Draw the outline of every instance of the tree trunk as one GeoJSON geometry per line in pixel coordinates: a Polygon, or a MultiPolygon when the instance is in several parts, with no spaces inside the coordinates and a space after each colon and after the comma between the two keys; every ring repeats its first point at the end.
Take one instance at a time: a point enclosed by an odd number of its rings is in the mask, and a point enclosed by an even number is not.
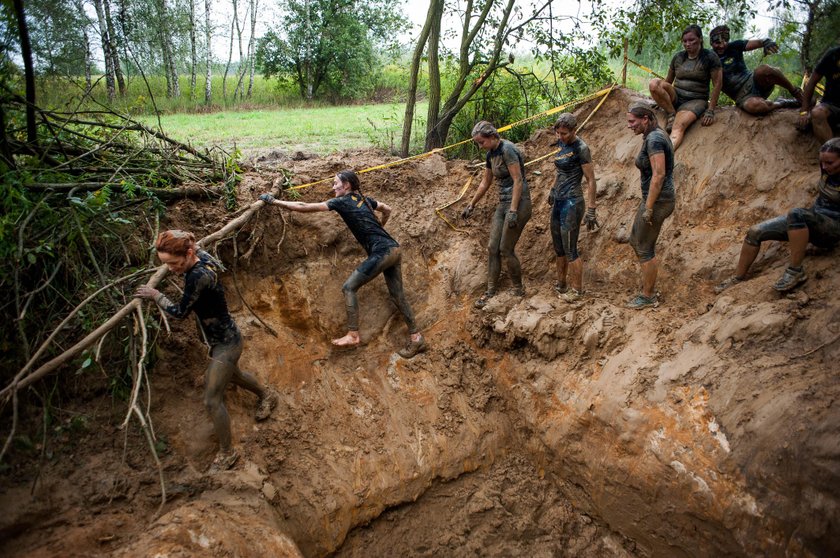
{"type": "Polygon", "coordinates": [[[251,23],[250,36],[248,46],[248,61],[249,81],[246,96],[249,100],[252,96],[255,76],[255,37],[257,18],[257,12],[258,4],[257,0],[251,0],[251,23]]]}
{"type": "MultiPolygon", "coordinates": [[[[441,25],[441,17],[435,17],[432,21],[428,42],[429,102],[427,114],[426,135],[425,145],[428,152],[430,144],[436,147],[443,145],[442,141],[433,139],[432,135],[436,133],[438,126],[440,100],[442,95],[439,65],[439,48],[441,25]]],[[[443,0],[431,0],[436,5],[434,9],[442,13],[443,0]],[[440,11],[436,8],[440,4],[440,11]]],[[[465,17],[469,17],[468,12],[465,17]]]]}
{"type": "Polygon", "coordinates": [[[105,67],[105,74],[107,94],[109,101],[112,102],[116,99],[115,86],[115,82],[112,55],[111,57],[112,50],[110,46],[107,23],[105,17],[102,0],[94,0],[94,4],[98,20],[105,67]]]}
{"type": "MultiPolygon", "coordinates": [[[[87,25],[83,25],[82,30],[85,51],[84,56],[85,94],[91,93],[92,85],[91,67],[92,65],[92,56],[90,44],[90,38],[87,29],[87,25]]],[[[81,0],[75,0],[74,5],[80,18],[83,20],[87,21],[87,17],[81,0]]]]}
{"type": "Polygon", "coordinates": [[[189,32],[190,38],[191,55],[190,66],[190,100],[194,102],[196,95],[196,77],[197,59],[196,36],[196,13],[195,0],[190,0],[189,4],[190,10],[189,32]]]}
{"type": "Polygon", "coordinates": [[[803,69],[806,73],[810,73],[816,63],[814,53],[811,52],[811,48],[813,29],[816,17],[820,8],[821,0],[804,1],[804,3],[807,8],[807,17],[801,43],[800,56],[800,62],[803,69]]]}
{"type": "Polygon", "coordinates": [[[226,64],[222,83],[223,95],[223,99],[227,101],[226,92],[226,82],[232,60],[234,41],[235,22],[238,18],[238,0],[232,0],[233,18],[231,22],[230,30],[229,53],[228,59],[226,64]]]}
{"type": "MultiPolygon", "coordinates": [[[[35,95],[35,84],[33,60],[28,28],[23,4],[23,0],[14,0],[13,4],[17,21],[18,27],[21,50],[21,54],[23,59],[25,72],[25,84],[26,88],[25,95],[27,104],[26,108],[27,138],[27,142],[34,145],[38,143],[37,138],[35,107],[36,96],[35,95]]],[[[5,135],[5,126],[3,132],[5,135]]]]}
{"type": "MultiPolygon", "coordinates": [[[[244,98],[243,81],[245,70],[244,66],[246,62],[243,50],[242,37],[242,26],[237,16],[234,20],[236,28],[237,40],[239,56],[239,67],[237,70],[236,75],[237,81],[233,95],[233,100],[244,98]]],[[[246,8],[246,13],[243,19],[248,20],[248,13],[249,8],[246,8]]]]}
{"type": "Polygon", "coordinates": [[[163,63],[167,84],[167,97],[172,98],[176,98],[180,97],[180,87],[177,69],[173,54],[173,47],[169,19],[168,9],[166,4],[166,0],[157,0],[157,4],[159,29],[159,39],[161,48],[163,63]]]}
{"type": "Polygon", "coordinates": [[[432,1],[427,12],[427,17],[414,50],[410,71],[410,82],[409,82],[400,153],[402,157],[408,156],[410,144],[417,93],[420,64],[422,60],[422,55],[426,44],[428,40],[433,21],[437,20],[439,26],[442,15],[442,10],[436,9],[443,4],[437,1],[432,1]]]}
{"type": "MultiPolygon", "coordinates": [[[[503,48],[510,36],[538,17],[551,4],[551,0],[546,0],[542,6],[535,8],[534,13],[514,27],[509,25],[509,20],[515,4],[515,0],[507,0],[500,20],[497,25],[491,52],[483,55],[488,59],[481,62],[486,66],[485,70],[467,86],[472,71],[478,63],[476,50],[474,43],[482,27],[488,23],[488,16],[495,0],[488,0],[473,24],[470,16],[471,2],[468,2],[463,21],[461,43],[459,57],[459,74],[452,91],[441,109],[435,113],[433,120],[431,113],[427,126],[425,149],[430,150],[443,146],[453,121],[458,113],[496,70],[508,64],[499,62],[503,48]]],[[[430,108],[433,94],[430,90],[430,108]]],[[[430,36],[430,59],[432,38],[430,36]]],[[[430,89],[432,77],[430,75],[430,89]]]]}
{"type": "Polygon", "coordinates": [[[212,84],[211,80],[212,74],[212,69],[211,26],[211,19],[210,0],[205,0],[205,22],[206,58],[205,85],[205,105],[210,105],[212,101],[212,84]]]}
{"type": "Polygon", "coordinates": [[[111,13],[110,0],[103,0],[103,4],[108,32],[109,41],[113,71],[115,76],[120,96],[123,97],[126,95],[126,85],[120,63],[120,59],[118,51],[118,43],[111,13]]]}
{"type": "Polygon", "coordinates": [[[310,0],[305,0],[306,20],[306,38],[305,43],[306,47],[304,67],[304,72],[306,88],[306,92],[305,99],[312,100],[314,96],[314,85],[311,48],[312,40],[312,26],[310,17],[311,15],[311,4],[310,0]]]}

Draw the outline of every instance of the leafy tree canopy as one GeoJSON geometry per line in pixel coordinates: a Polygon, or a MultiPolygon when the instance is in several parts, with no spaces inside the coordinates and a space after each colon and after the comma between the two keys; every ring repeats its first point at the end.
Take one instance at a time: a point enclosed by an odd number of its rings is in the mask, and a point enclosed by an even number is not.
{"type": "Polygon", "coordinates": [[[257,62],[265,75],[290,79],[298,85],[302,98],[311,99],[325,93],[334,97],[352,98],[366,92],[372,83],[373,72],[376,66],[376,51],[396,47],[395,38],[408,23],[400,13],[401,0],[281,0],[282,24],[270,29],[259,42],[257,49],[257,62]]]}

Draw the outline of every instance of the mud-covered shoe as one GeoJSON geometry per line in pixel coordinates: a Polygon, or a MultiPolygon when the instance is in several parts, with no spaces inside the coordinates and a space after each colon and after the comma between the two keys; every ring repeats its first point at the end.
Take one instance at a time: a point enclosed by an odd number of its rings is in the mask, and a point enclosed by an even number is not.
{"type": "Polygon", "coordinates": [[[255,412],[255,421],[262,421],[268,418],[271,414],[273,409],[276,407],[279,397],[276,391],[271,388],[266,388],[263,397],[259,400],[257,408],[255,412]]]}
{"type": "Polygon", "coordinates": [[[656,305],[656,297],[648,297],[642,294],[638,294],[636,297],[629,301],[626,307],[632,309],[641,309],[649,307],[652,307],[656,305]]]}
{"type": "Polygon", "coordinates": [[[406,359],[410,359],[422,352],[426,350],[426,344],[425,339],[422,335],[419,340],[416,341],[410,340],[404,348],[398,351],[399,356],[406,359]]]}
{"type": "Polygon", "coordinates": [[[514,286],[512,290],[511,291],[512,295],[516,297],[524,297],[526,294],[526,290],[525,292],[524,286],[520,285],[518,286],[514,286]]]}
{"type": "Polygon", "coordinates": [[[745,280],[736,276],[731,276],[714,287],[714,293],[719,294],[733,286],[734,286],[745,280]]]}
{"type": "Polygon", "coordinates": [[[807,280],[807,276],[803,268],[796,269],[791,267],[787,267],[782,276],[773,286],[774,289],[780,292],[786,292],[793,289],[807,280]]]}
{"type": "Polygon", "coordinates": [[[568,291],[560,295],[560,299],[568,303],[574,303],[579,301],[582,297],[582,293],[576,289],[570,288],[568,291]]]}
{"type": "Polygon", "coordinates": [[[217,454],[209,470],[210,473],[216,473],[226,471],[232,468],[238,460],[239,454],[234,450],[232,449],[227,452],[221,451],[217,454]]]}
{"type": "Polygon", "coordinates": [[[489,302],[491,298],[495,296],[495,291],[487,291],[477,299],[474,303],[474,307],[478,309],[484,308],[489,302]]]}
{"type": "Polygon", "coordinates": [[[554,284],[553,288],[556,293],[561,294],[565,293],[568,289],[568,286],[564,283],[562,283],[558,281],[554,284]]]}

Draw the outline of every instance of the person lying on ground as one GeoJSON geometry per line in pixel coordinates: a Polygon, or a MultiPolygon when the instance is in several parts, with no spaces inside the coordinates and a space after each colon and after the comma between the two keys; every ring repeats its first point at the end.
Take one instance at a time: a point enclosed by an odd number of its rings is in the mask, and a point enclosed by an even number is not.
{"type": "Polygon", "coordinates": [[[368,256],[352,273],[342,286],[345,299],[348,332],[343,337],[331,340],[334,346],[347,348],[358,346],[361,341],[359,330],[359,311],[357,291],[380,274],[383,275],[391,298],[402,315],[407,326],[410,337],[406,347],[397,352],[403,358],[411,358],[426,348],[425,340],[416,325],[413,312],[405,296],[401,271],[401,257],[400,244],[383,228],[392,213],[391,207],[361,193],[359,179],[355,172],[346,169],[336,175],[332,186],[334,197],[324,202],[311,203],[277,200],[270,194],[262,194],[259,198],[267,204],[302,213],[326,211],[334,211],[338,213],[368,256]],[[376,212],[381,213],[381,220],[377,217],[376,212]]]}
{"type": "Polygon", "coordinates": [[[734,101],[739,108],[752,115],[762,115],[781,108],[795,108],[801,106],[803,91],[791,83],[778,68],[763,64],[756,67],[754,71],[749,71],[744,60],[744,52],[763,48],[764,55],[777,53],[780,47],[769,38],[730,41],[730,30],[725,24],[714,28],[710,33],[710,40],[712,48],[719,57],[722,65],[723,79],[722,91],[734,101]],[[768,98],[777,84],[785,89],[795,98],[769,101],[768,98]]]}
{"type": "Polygon", "coordinates": [[[658,106],[666,112],[666,130],[670,135],[674,150],[678,149],[683,140],[686,131],[697,119],[702,117],[701,124],[706,127],[714,122],[715,113],[722,85],[722,74],[720,58],[711,50],[703,48],[702,29],[696,25],[690,25],[683,31],[682,40],[684,50],[675,54],[671,61],[666,79],[654,78],[649,85],[650,93],[658,106]],[[713,86],[710,98],[709,83],[711,79],[713,86]]]}
{"type": "Polygon", "coordinates": [[[278,400],[278,395],[273,389],[263,386],[250,374],[239,369],[238,362],[244,345],[239,329],[229,313],[223,287],[219,279],[220,265],[207,253],[197,248],[194,234],[179,230],[167,230],[159,234],[155,245],[159,259],[174,273],[184,275],[184,289],[180,302],[174,303],[158,290],[145,285],[138,288],[134,297],[153,300],[166,314],[182,320],[194,311],[199,329],[210,348],[210,362],[206,370],[204,404],[211,418],[220,449],[211,466],[211,473],[229,469],[236,463],[238,455],[231,443],[230,417],[224,403],[224,392],[230,382],[251,392],[259,398],[255,417],[259,422],[269,417],[278,400]]]}
{"type": "Polygon", "coordinates": [[[630,106],[627,115],[628,128],[635,134],[643,136],[641,149],[635,160],[636,167],[640,170],[642,198],[636,213],[630,236],[630,242],[641,265],[642,279],[642,292],[636,296],[627,304],[627,308],[638,309],[656,305],[655,285],[658,271],[658,265],[655,253],[655,246],[664,220],[673,213],[675,206],[675,192],[673,179],[674,149],[670,139],[659,126],[655,115],[651,108],[641,103],[635,103],[630,106]]]}
{"type": "Polygon", "coordinates": [[[734,275],[718,285],[715,290],[718,294],[730,287],[745,280],[750,267],[758,255],[762,243],[771,240],[789,242],[789,263],[782,276],[772,287],[776,290],[783,293],[793,289],[807,280],[807,275],[802,265],[808,243],[823,248],[830,248],[840,242],[840,138],[832,138],[821,146],[819,155],[821,176],[818,186],[818,194],[811,209],[799,208],[793,209],[786,215],[770,219],[753,226],[749,229],[743,242],[734,275]]]}
{"type": "Polygon", "coordinates": [[[524,296],[525,292],[522,280],[521,264],[515,253],[515,247],[532,212],[530,193],[525,176],[525,169],[523,156],[516,146],[507,140],[501,139],[497,130],[489,121],[479,121],[472,130],[472,138],[481,149],[487,151],[485,169],[480,183],[475,193],[460,215],[467,220],[494,180],[499,189],[499,200],[492,220],[488,246],[489,257],[486,292],[473,304],[477,308],[483,308],[496,293],[501,270],[501,261],[505,261],[508,274],[513,284],[513,291],[516,296],[524,296]]]}
{"type": "Polygon", "coordinates": [[[592,159],[588,145],[576,135],[577,121],[574,115],[567,113],[562,113],[554,125],[554,130],[558,138],[559,153],[555,156],[556,178],[555,183],[550,192],[548,200],[552,208],[550,226],[553,244],[555,251],[558,280],[554,288],[566,302],[574,302],[580,299],[582,291],[582,276],[583,264],[578,252],[577,246],[581,221],[585,221],[588,230],[592,231],[598,226],[596,214],[596,184],[592,159]],[[587,183],[588,205],[585,201],[582,185],[584,176],[587,183]],[[567,285],[567,269],[569,281],[567,285]]]}
{"type": "Polygon", "coordinates": [[[805,86],[800,111],[799,128],[804,129],[810,121],[815,138],[822,143],[835,136],[834,128],[840,127],[840,45],[828,50],[819,61],[805,86]],[[820,102],[811,108],[812,98],[817,84],[824,76],[826,80],[824,94],[820,102]]]}

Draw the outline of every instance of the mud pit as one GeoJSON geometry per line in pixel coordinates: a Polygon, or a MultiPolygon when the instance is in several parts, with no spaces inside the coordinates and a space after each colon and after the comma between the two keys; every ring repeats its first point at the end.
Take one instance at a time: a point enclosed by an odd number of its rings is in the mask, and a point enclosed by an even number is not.
{"type": "MultiPolygon", "coordinates": [[[[836,360],[840,359],[837,253],[808,252],[809,283],[794,294],[781,298],[769,287],[785,267],[787,250],[780,244],[761,252],[751,279],[716,297],[711,287],[730,274],[748,225],[813,201],[818,173],[815,141],[794,131],[795,110],[756,119],[724,108],[713,127],[692,129],[677,155],[678,210],[665,225],[657,248],[663,305],[640,313],[622,307],[636,291],[640,273],[631,248],[622,242],[639,198],[638,172],[632,163],[641,141],[624,128],[627,93],[615,92],[581,134],[592,149],[598,179],[600,232],[583,235],[585,301],[568,306],[553,295],[554,268],[546,197],[555,174],[550,159],[528,168],[535,211],[518,248],[526,279],[525,300],[503,293],[481,312],[470,305],[484,287],[486,236],[494,199],[484,199],[462,233],[451,231],[432,209],[454,199],[474,167],[439,157],[363,176],[363,190],[396,208],[388,228],[402,244],[405,287],[431,349],[407,362],[394,353],[405,341],[405,327],[378,279],[360,291],[363,348],[348,352],[333,350],[328,341],[345,327],[341,284],[364,255],[339,218],[332,214],[285,215],[265,209],[239,238],[237,278],[249,305],[279,333],[272,338],[239,301],[227,275],[228,299],[247,342],[241,365],[281,391],[282,400],[269,422],[253,423],[254,398],[238,390],[226,394],[241,459],[232,472],[205,475],[215,448],[194,379],[205,367],[192,323],[181,323],[162,343],[153,378],[152,417],[168,448],[162,458],[171,498],[158,517],[156,473],[139,436],[122,464],[122,434],[109,426],[122,411],[95,393],[67,404],[100,427],[67,438],[37,482],[20,469],[2,491],[1,553],[8,556],[91,555],[339,556],[444,555],[612,556],[833,555],[839,554],[840,417],[836,360]]],[[[344,168],[364,168],[388,159],[369,151],[291,162],[298,181],[322,178],[344,168]]],[[[186,202],[170,210],[170,226],[211,232],[218,210],[186,202]]],[[[243,199],[252,200],[272,182],[270,161],[246,180],[243,199]]],[[[528,160],[549,152],[554,136],[544,130],[522,146],[528,160]]],[[[326,188],[303,196],[308,202],[327,198],[326,188]]],[[[230,244],[219,255],[231,265],[230,244]]]]}

